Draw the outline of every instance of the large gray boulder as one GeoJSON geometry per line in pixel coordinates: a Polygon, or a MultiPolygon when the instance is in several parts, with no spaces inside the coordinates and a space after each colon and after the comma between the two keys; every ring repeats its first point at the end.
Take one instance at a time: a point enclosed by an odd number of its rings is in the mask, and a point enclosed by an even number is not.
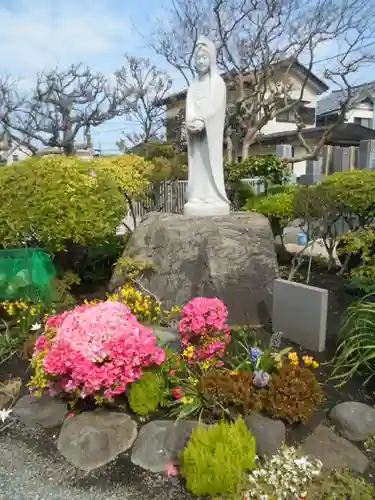
{"type": "MultiPolygon", "coordinates": [[[[166,307],[185,303],[196,296],[220,297],[229,309],[229,324],[248,324],[254,326],[262,326],[268,321],[272,308],[272,287],[278,271],[273,235],[267,218],[260,214],[248,212],[239,212],[224,216],[208,217],[199,217],[176,214],[151,214],[143,220],[134,232],[122,256],[152,262],[155,271],[143,279],[143,285],[163,301],[166,307]]],[[[126,269],[116,269],[109,288],[113,290],[122,285],[126,277],[126,269]]]]}

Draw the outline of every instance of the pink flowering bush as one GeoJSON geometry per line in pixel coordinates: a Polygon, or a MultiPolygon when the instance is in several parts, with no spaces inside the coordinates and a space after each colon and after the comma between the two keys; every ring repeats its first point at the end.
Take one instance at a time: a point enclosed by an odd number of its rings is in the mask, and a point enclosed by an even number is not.
{"type": "Polygon", "coordinates": [[[181,344],[183,351],[183,356],[188,359],[189,364],[198,361],[202,361],[211,360],[222,357],[230,340],[229,328],[227,324],[227,308],[221,300],[216,298],[197,297],[188,302],[181,310],[181,318],[178,327],[181,337],[181,344]]]}
{"type": "Polygon", "coordinates": [[[108,399],[125,392],[127,385],[140,378],[143,368],[152,365],[159,365],[165,361],[164,350],[158,347],[152,330],[141,325],[128,307],[119,302],[107,301],[101,303],[81,305],[72,310],[47,318],[45,334],[36,340],[32,363],[35,373],[29,384],[32,390],[49,388],[51,394],[64,393],[83,398],[90,396],[102,397],[108,399]]]}

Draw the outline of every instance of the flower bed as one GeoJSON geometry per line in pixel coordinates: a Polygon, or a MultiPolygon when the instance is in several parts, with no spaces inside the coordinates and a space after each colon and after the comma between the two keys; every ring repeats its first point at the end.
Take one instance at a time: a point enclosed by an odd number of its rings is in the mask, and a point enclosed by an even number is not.
{"type": "Polygon", "coordinates": [[[93,396],[99,400],[101,398],[110,399],[125,392],[127,385],[140,378],[144,367],[161,364],[165,358],[164,350],[157,347],[155,338],[151,330],[142,326],[126,306],[119,302],[106,301],[98,304],[86,304],[47,319],[45,333],[37,338],[32,363],[36,373],[29,383],[32,391],[48,388],[51,394],[61,393],[82,398],[93,396]]]}
{"type": "MultiPolygon", "coordinates": [[[[289,348],[281,349],[282,334],[274,333],[268,346],[260,346],[245,328],[228,328],[226,307],[219,299],[199,297],[192,300],[181,309],[178,327],[181,343],[180,352],[158,346],[152,330],[140,324],[134,312],[140,310],[139,315],[143,320],[156,317],[161,309],[154,299],[121,291],[107,300],[88,303],[47,319],[43,334],[37,339],[31,364],[35,371],[29,385],[33,392],[48,391],[52,394],[68,398],[73,405],[80,399],[91,399],[99,404],[125,397],[131,410],[143,418],[163,407],[171,417],[184,418],[197,417],[207,422],[216,422],[220,427],[208,434],[201,429],[181,455],[181,473],[194,494],[220,494],[220,483],[226,484],[226,492],[243,492],[257,474],[254,457],[244,453],[238,473],[232,467],[222,467],[223,477],[215,485],[214,491],[210,492],[210,481],[197,482],[191,475],[197,468],[203,470],[204,465],[198,461],[204,456],[209,457],[211,452],[203,452],[202,447],[220,451],[222,446],[239,459],[239,449],[253,449],[254,439],[241,417],[257,410],[288,423],[305,422],[322,399],[322,391],[312,371],[319,364],[310,356],[299,357],[289,348]],[[233,433],[233,442],[218,443],[215,436],[228,435],[233,433]],[[254,468],[253,476],[248,476],[248,468],[254,468]],[[241,435],[241,444],[236,438],[241,435]]],[[[273,487],[269,484],[265,484],[265,491],[273,487]]],[[[248,494],[247,498],[257,498],[248,494]]]]}

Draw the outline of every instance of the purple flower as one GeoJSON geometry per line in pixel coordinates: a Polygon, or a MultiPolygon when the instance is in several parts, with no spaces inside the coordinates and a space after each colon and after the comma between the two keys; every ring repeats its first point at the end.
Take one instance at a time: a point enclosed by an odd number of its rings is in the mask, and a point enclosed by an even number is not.
{"type": "Polygon", "coordinates": [[[262,355],[262,351],[258,348],[254,347],[251,347],[250,350],[250,360],[252,364],[255,364],[260,356],[262,355]]]}
{"type": "Polygon", "coordinates": [[[263,388],[267,386],[269,382],[270,378],[270,375],[266,372],[262,370],[259,370],[254,372],[253,383],[254,386],[258,388],[263,388]]]}

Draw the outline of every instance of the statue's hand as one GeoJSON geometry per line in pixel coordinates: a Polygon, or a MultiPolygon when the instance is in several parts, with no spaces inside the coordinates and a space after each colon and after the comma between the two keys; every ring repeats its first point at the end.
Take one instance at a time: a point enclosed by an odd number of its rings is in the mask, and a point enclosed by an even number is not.
{"type": "Polygon", "coordinates": [[[204,121],[201,119],[197,118],[186,124],[188,131],[192,133],[196,133],[204,130],[204,121]]]}

